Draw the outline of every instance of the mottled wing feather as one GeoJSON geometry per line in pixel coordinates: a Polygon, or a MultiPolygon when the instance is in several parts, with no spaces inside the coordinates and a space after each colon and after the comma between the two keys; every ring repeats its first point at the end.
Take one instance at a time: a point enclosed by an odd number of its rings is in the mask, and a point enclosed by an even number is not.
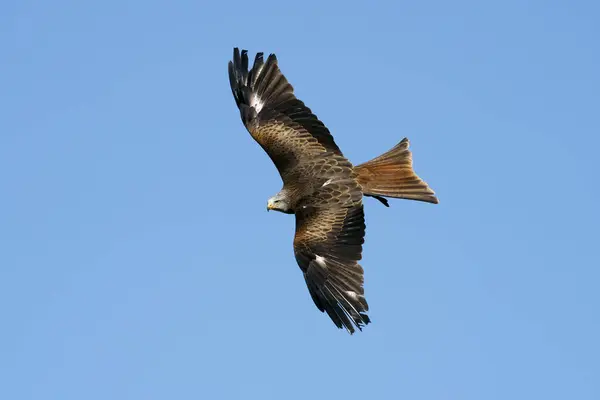
{"type": "Polygon", "coordinates": [[[248,57],[245,49],[241,53],[235,48],[233,61],[229,63],[229,75],[232,91],[243,122],[250,133],[270,157],[285,181],[288,172],[304,160],[317,156],[321,153],[328,153],[343,156],[328,129],[306,105],[294,95],[294,90],[278,67],[276,55],[272,54],[263,63],[263,54],[258,52],[252,69],[248,72],[248,57]]]}
{"type": "Polygon", "coordinates": [[[360,190],[355,181],[351,179],[343,179],[324,186],[314,195],[307,199],[296,212],[296,232],[294,240],[294,250],[297,261],[302,271],[311,296],[318,309],[328,314],[336,326],[345,328],[352,334],[355,330],[355,326],[360,329],[371,321],[367,315],[368,305],[364,296],[364,271],[358,262],[361,258],[365,232],[364,214],[360,190]]]}

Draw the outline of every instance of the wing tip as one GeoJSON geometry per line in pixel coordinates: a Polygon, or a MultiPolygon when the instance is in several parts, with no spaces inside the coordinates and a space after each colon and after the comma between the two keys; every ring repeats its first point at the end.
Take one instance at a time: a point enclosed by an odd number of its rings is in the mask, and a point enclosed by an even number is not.
{"type": "Polygon", "coordinates": [[[257,52],[251,69],[249,67],[248,50],[234,46],[233,51],[233,57],[229,64],[229,70],[230,84],[238,107],[249,106],[254,107],[257,100],[263,105],[269,104],[270,106],[274,106],[289,97],[287,93],[293,93],[293,89],[278,68],[276,55],[273,53],[268,56],[266,63],[263,60],[264,52],[257,52]]]}
{"type": "Polygon", "coordinates": [[[369,316],[367,315],[368,307],[365,297],[354,292],[344,295],[337,285],[328,280],[323,287],[326,290],[320,289],[324,307],[323,307],[334,323],[340,329],[344,328],[351,335],[355,333],[356,329],[362,332],[363,327],[367,326],[371,321],[369,316]]]}

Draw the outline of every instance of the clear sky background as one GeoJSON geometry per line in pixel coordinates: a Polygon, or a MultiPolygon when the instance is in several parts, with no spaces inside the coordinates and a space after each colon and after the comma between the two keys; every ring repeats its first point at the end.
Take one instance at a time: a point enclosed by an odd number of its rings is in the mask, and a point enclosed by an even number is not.
{"type": "Polygon", "coordinates": [[[3,1],[0,11],[0,399],[80,400],[131,399],[492,399],[600,399],[599,219],[600,5],[591,1],[528,1],[330,2],[60,1],[3,1]],[[234,46],[277,54],[282,69],[301,97],[329,127],[345,154],[356,164],[381,154],[406,136],[411,139],[416,170],[440,196],[440,205],[394,200],[390,209],[366,198],[367,235],[363,261],[372,325],[350,337],[314,307],[292,253],[294,221],[292,216],[265,212],[266,200],[282,186],[275,167],[243,127],[228,84],[227,67],[234,46]]]}

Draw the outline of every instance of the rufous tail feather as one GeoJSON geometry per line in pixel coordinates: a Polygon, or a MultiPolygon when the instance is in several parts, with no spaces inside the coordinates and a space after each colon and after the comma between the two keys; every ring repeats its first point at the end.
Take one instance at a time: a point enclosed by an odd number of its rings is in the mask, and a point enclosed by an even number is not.
{"type": "Polygon", "coordinates": [[[387,152],[365,163],[356,166],[355,169],[358,175],[358,181],[362,187],[364,195],[374,197],[379,200],[387,206],[389,206],[387,202],[383,197],[409,199],[437,204],[438,200],[433,190],[414,172],[412,162],[412,154],[409,148],[410,141],[406,137],[393,148],[387,152]]]}

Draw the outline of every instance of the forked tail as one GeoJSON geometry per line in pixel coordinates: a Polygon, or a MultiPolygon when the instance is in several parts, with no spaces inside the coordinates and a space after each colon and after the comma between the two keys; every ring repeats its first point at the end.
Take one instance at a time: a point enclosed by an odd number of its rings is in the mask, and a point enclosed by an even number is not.
{"type": "Polygon", "coordinates": [[[409,140],[405,137],[402,141],[389,151],[365,163],[356,166],[355,169],[358,174],[358,181],[362,187],[364,195],[374,197],[381,201],[384,205],[389,206],[387,201],[382,197],[409,199],[437,204],[438,200],[433,190],[414,172],[412,164],[412,154],[409,149],[409,140]]]}

